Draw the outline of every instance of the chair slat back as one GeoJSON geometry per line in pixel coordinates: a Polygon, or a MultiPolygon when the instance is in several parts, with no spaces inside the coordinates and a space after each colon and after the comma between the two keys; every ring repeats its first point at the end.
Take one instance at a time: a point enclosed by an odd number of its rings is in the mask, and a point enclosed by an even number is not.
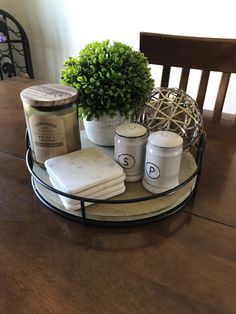
{"type": "Polygon", "coordinates": [[[200,109],[201,109],[202,111],[205,98],[207,88],[210,74],[210,71],[202,71],[202,73],[200,81],[197,95],[197,99],[196,100],[198,104],[200,109]]]}
{"type": "Polygon", "coordinates": [[[197,97],[196,99],[201,110],[203,107],[209,79],[210,72],[213,71],[222,72],[222,76],[215,104],[214,111],[217,116],[221,114],[228,86],[231,73],[236,73],[236,39],[205,38],[199,37],[180,36],[140,32],[140,49],[146,56],[151,64],[162,65],[163,69],[161,82],[161,86],[168,87],[172,67],[182,68],[182,71],[179,84],[179,88],[185,90],[186,92],[189,79],[190,70],[195,69],[202,70],[201,78],[199,83],[197,97]]]}
{"type": "Polygon", "coordinates": [[[179,89],[181,89],[185,91],[186,91],[189,77],[190,71],[190,69],[183,68],[182,71],[180,82],[179,87],[179,89]]]}

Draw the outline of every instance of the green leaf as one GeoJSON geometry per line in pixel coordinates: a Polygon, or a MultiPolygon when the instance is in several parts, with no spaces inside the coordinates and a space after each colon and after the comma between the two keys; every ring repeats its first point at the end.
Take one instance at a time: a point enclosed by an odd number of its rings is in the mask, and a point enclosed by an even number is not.
{"type": "Polygon", "coordinates": [[[111,42],[107,40],[102,42],[96,41],[85,46],[76,58],[70,57],[63,62],[63,67],[61,71],[61,83],[75,87],[78,91],[80,96],[80,103],[79,108],[80,116],[90,117],[88,118],[98,117],[105,113],[111,115],[118,110],[126,116],[135,108],[140,101],[144,101],[149,98],[154,86],[154,81],[151,76],[151,72],[148,66],[147,58],[140,52],[134,50],[129,46],[119,42],[111,42]]]}

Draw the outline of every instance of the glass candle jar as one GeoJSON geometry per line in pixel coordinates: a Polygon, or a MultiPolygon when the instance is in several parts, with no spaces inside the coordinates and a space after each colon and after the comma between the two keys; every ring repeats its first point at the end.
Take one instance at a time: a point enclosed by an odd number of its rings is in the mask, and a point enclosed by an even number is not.
{"type": "Polygon", "coordinates": [[[78,94],[75,88],[58,84],[45,84],[43,85],[37,85],[24,89],[21,93],[21,99],[23,103],[25,116],[33,157],[41,166],[49,158],[68,153],[77,150],[81,148],[76,102],[78,94]]]}
{"type": "Polygon", "coordinates": [[[141,125],[133,123],[127,123],[121,125],[117,127],[115,131],[114,144],[114,155],[115,159],[120,165],[124,170],[126,177],[125,182],[135,182],[141,179],[143,176],[144,167],[145,151],[147,136],[147,131],[145,127],[141,125]]]}
{"type": "Polygon", "coordinates": [[[143,186],[150,192],[156,194],[172,188],[178,185],[179,181],[178,178],[182,153],[183,139],[182,137],[175,133],[170,131],[157,131],[149,135],[146,149],[145,166],[145,171],[143,181],[143,186]]]}

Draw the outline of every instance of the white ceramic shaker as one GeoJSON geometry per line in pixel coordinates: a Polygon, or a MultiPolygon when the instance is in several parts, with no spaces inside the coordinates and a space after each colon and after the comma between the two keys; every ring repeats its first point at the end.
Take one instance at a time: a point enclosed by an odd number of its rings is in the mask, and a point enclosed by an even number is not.
{"type": "Polygon", "coordinates": [[[146,150],[145,167],[145,171],[143,181],[143,185],[145,189],[154,194],[159,193],[172,188],[178,185],[179,181],[178,179],[182,154],[183,140],[181,136],[173,132],[169,131],[157,131],[149,135],[146,150]]]}
{"type": "Polygon", "coordinates": [[[126,177],[125,182],[135,182],[140,180],[143,176],[144,167],[145,153],[147,137],[147,131],[145,127],[141,125],[134,123],[126,123],[117,127],[115,131],[114,144],[114,155],[115,159],[124,170],[126,177]]]}

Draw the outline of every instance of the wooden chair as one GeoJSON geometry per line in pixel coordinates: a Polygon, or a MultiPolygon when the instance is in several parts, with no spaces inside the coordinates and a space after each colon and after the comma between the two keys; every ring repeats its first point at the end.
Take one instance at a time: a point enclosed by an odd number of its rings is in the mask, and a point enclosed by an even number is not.
{"type": "Polygon", "coordinates": [[[180,36],[140,32],[140,49],[146,56],[151,64],[161,65],[163,66],[161,82],[161,87],[168,87],[170,75],[171,67],[180,67],[182,70],[179,84],[179,88],[186,91],[190,72],[190,69],[198,69],[202,71],[196,100],[201,111],[203,107],[208,83],[210,72],[215,71],[222,72],[221,80],[219,86],[214,108],[214,116],[220,116],[222,111],[231,73],[236,73],[236,39],[207,38],[180,36]]]}

